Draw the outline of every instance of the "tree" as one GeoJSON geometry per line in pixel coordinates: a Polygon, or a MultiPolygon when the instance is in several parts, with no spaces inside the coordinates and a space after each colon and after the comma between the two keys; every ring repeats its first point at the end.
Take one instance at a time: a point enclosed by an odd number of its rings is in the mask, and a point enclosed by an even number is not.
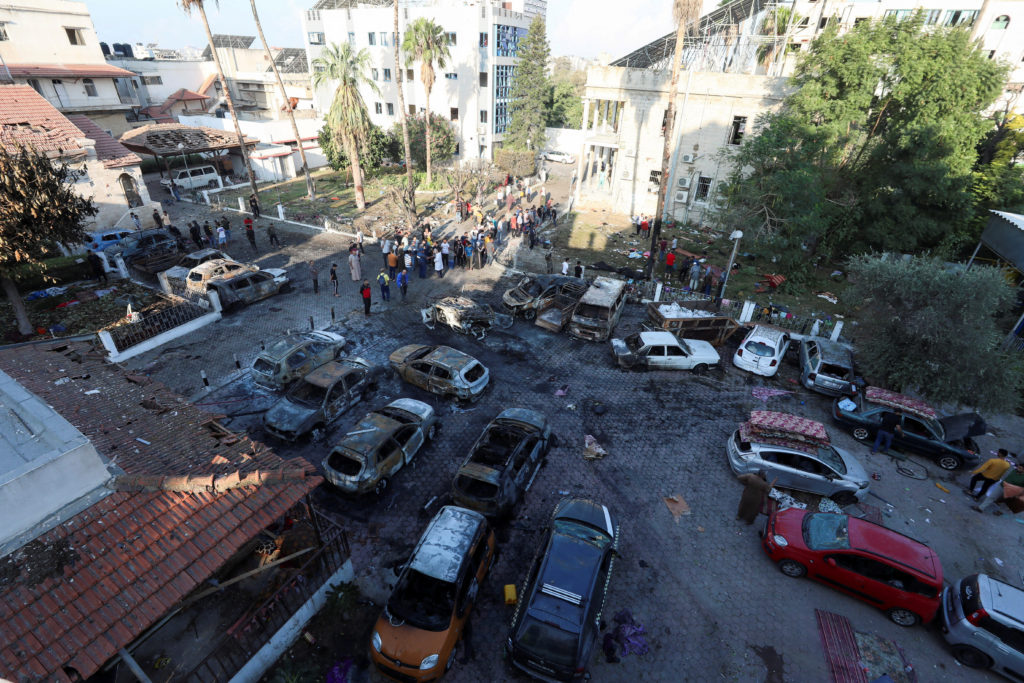
{"type": "Polygon", "coordinates": [[[555,128],[578,128],[582,120],[583,110],[580,88],[571,83],[561,82],[551,84],[546,105],[546,115],[545,126],[555,128]]]}
{"type": "Polygon", "coordinates": [[[1005,110],[995,114],[995,125],[978,147],[978,161],[972,175],[971,190],[975,211],[972,221],[953,230],[944,239],[940,251],[949,258],[966,257],[977,243],[989,217],[989,210],[1001,210],[1016,213],[1024,212],[1024,165],[1016,161],[1024,155],[1024,116],[1005,110]]]}
{"type": "Polygon", "coordinates": [[[491,183],[487,169],[484,165],[480,164],[473,166],[466,164],[449,168],[445,173],[445,181],[457,202],[463,201],[464,196],[472,197],[475,204],[481,203],[484,196],[491,183]]]}
{"type": "MultiPolygon", "coordinates": [[[[384,161],[396,159],[400,153],[397,141],[392,134],[371,123],[367,135],[366,141],[360,152],[360,164],[363,172],[368,173],[381,167],[384,161]]],[[[319,132],[318,142],[331,168],[336,171],[350,164],[342,142],[333,134],[329,126],[324,126],[319,132]]]]}
{"type": "Polygon", "coordinates": [[[546,26],[542,15],[537,15],[531,22],[526,36],[521,43],[518,54],[519,59],[515,68],[509,105],[511,119],[508,132],[505,137],[504,146],[521,150],[543,150],[546,143],[545,127],[546,123],[546,100],[550,87],[547,72],[547,65],[550,51],[546,35],[546,26]]]}
{"type": "Polygon", "coordinates": [[[357,51],[348,43],[328,45],[322,56],[312,61],[314,71],[312,80],[314,87],[337,82],[332,103],[325,121],[339,140],[351,165],[357,209],[364,210],[366,206],[359,155],[369,140],[371,124],[366,106],[358,87],[365,84],[374,92],[380,94],[376,84],[367,76],[370,60],[369,53],[364,49],[357,51]]]}
{"type": "Polygon", "coordinates": [[[663,154],[654,220],[651,231],[651,244],[648,258],[644,270],[645,277],[649,279],[653,276],[657,246],[661,233],[669,173],[669,167],[674,139],[675,107],[683,49],[686,37],[692,27],[697,28],[702,5],[700,0],[673,0],[673,17],[676,24],[676,35],[664,130],[663,154]]]}
{"type": "MultiPolygon", "coordinates": [[[[228,88],[217,50],[205,11],[204,0],[177,0],[178,4],[189,17],[193,10],[197,10],[202,21],[218,76],[219,83],[233,122],[239,145],[241,155],[248,175],[251,192],[258,196],[258,190],[254,173],[249,159],[249,155],[235,110],[232,98],[228,88]]],[[[216,0],[215,5],[219,4],[216,0]]]]}
{"type": "Polygon", "coordinates": [[[290,121],[302,164],[302,171],[306,180],[307,192],[309,199],[315,199],[315,189],[308,165],[303,144],[295,118],[294,113],[278,68],[265,38],[254,0],[250,0],[252,13],[264,51],[266,59],[270,63],[277,82],[280,94],[290,121]]]}
{"type": "MultiPolygon", "coordinates": [[[[450,57],[449,42],[443,28],[430,19],[419,17],[409,24],[402,43],[402,50],[406,57],[406,65],[411,66],[416,60],[421,62],[421,80],[425,88],[426,102],[426,112],[430,114],[430,96],[435,80],[434,63],[440,69],[445,68],[450,57]]],[[[432,161],[431,127],[426,127],[426,184],[431,186],[432,178],[431,160],[432,161]]]]}
{"type": "Polygon", "coordinates": [[[404,152],[404,158],[407,179],[405,187],[409,195],[403,202],[403,206],[407,208],[406,215],[410,217],[410,222],[407,226],[411,231],[415,226],[415,221],[417,213],[415,191],[416,185],[411,163],[410,137],[408,127],[406,108],[403,87],[404,71],[401,67],[400,46],[397,38],[400,34],[399,25],[399,0],[393,0],[393,33],[394,61],[396,73],[396,83],[402,130],[402,136],[404,152]]]}
{"type": "Polygon", "coordinates": [[[60,254],[57,243],[75,245],[85,243],[87,236],[82,223],[98,212],[92,201],[77,195],[74,185],[82,174],[63,162],[55,162],[33,149],[19,148],[15,152],[0,146],[0,283],[14,311],[20,334],[31,335],[33,329],[15,282],[18,277],[33,271],[44,270],[43,258],[60,254]]]}
{"type": "Polygon", "coordinates": [[[762,22],[760,35],[772,36],[772,41],[763,43],[758,47],[757,54],[759,63],[768,71],[778,59],[783,59],[788,52],[789,48],[788,36],[791,28],[797,25],[802,18],[799,14],[793,12],[792,8],[776,5],[774,9],[767,13],[762,22]]]}
{"type": "Polygon", "coordinates": [[[859,308],[858,363],[872,383],[899,391],[917,391],[934,403],[952,403],[972,405],[982,409],[1001,410],[1016,409],[1024,383],[1020,360],[998,348],[1003,335],[997,327],[996,316],[1007,311],[1015,299],[1013,289],[1007,285],[999,269],[977,266],[966,272],[952,271],[939,259],[916,258],[906,261],[893,255],[871,256],[854,256],[849,265],[851,285],[844,297],[859,308]]]}
{"type": "Polygon", "coordinates": [[[419,182],[414,177],[412,186],[408,184],[408,176],[404,177],[391,175],[383,177],[381,181],[384,194],[385,201],[392,209],[406,217],[407,223],[411,226],[415,226],[417,215],[415,201],[415,192],[419,182]]]}
{"type": "MultiPolygon", "coordinates": [[[[440,163],[444,163],[454,156],[457,143],[457,133],[452,123],[443,117],[432,113],[430,117],[429,132],[423,114],[410,117],[408,123],[410,138],[412,161],[418,168],[424,168],[427,161],[431,158],[440,163]],[[427,140],[430,141],[430,153],[427,152],[427,140]]],[[[397,124],[393,134],[397,136],[397,124]]]]}
{"type": "Polygon", "coordinates": [[[900,22],[893,19],[858,24],[841,37],[832,24],[804,55],[792,81],[797,88],[778,113],[761,116],[733,159],[733,169],[726,184],[727,207],[720,216],[727,227],[738,228],[773,245],[781,267],[797,279],[820,258],[876,250],[918,251],[938,246],[954,226],[966,224],[973,214],[970,186],[977,145],[991,125],[981,114],[1001,92],[1007,68],[987,58],[970,41],[966,30],[931,27],[924,31],[924,17],[919,13],[900,22]]]}
{"type": "Polygon", "coordinates": [[[517,150],[504,147],[495,150],[494,154],[495,164],[502,173],[516,177],[527,177],[533,175],[536,169],[536,155],[532,152],[525,150],[517,150]]]}

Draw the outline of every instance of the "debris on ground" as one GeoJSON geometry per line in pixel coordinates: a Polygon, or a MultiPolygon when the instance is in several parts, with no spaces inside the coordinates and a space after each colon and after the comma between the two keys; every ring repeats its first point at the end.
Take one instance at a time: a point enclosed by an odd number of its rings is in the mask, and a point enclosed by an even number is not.
{"type": "Polygon", "coordinates": [[[630,654],[641,655],[647,654],[650,649],[645,637],[646,631],[643,625],[635,620],[629,609],[625,609],[615,615],[612,620],[618,625],[610,634],[614,643],[620,648],[622,656],[626,656],[630,654]]]}
{"type": "Polygon", "coordinates": [[[802,509],[806,509],[807,505],[804,503],[798,501],[792,496],[777,489],[772,489],[768,495],[779,503],[778,507],[779,511],[791,508],[802,509]]]}
{"type": "Polygon", "coordinates": [[[584,458],[589,459],[599,459],[604,457],[607,455],[607,451],[599,445],[595,437],[594,436],[587,434],[584,439],[585,443],[584,458]]]}
{"type": "Polygon", "coordinates": [[[690,515],[691,511],[690,507],[680,494],[674,494],[674,495],[663,498],[664,502],[671,513],[676,523],[678,524],[680,517],[686,515],[690,515]]]}
{"type": "Polygon", "coordinates": [[[816,292],[816,296],[826,300],[833,304],[838,304],[838,297],[834,294],[830,292],[826,291],[816,292]]]}
{"type": "Polygon", "coordinates": [[[776,389],[768,387],[758,386],[752,389],[752,393],[753,397],[763,401],[767,401],[770,398],[794,393],[794,392],[787,390],[776,389]]]}
{"type": "Polygon", "coordinates": [[[843,514],[843,509],[837,503],[829,498],[823,497],[818,504],[818,508],[820,512],[836,513],[843,514]]]}
{"type": "Polygon", "coordinates": [[[567,384],[561,387],[554,392],[554,397],[563,397],[567,395],[569,389],[569,385],[567,384]]]}
{"type": "Polygon", "coordinates": [[[670,304],[662,304],[658,306],[658,310],[661,315],[666,318],[694,318],[715,317],[716,313],[702,310],[690,309],[680,306],[678,302],[673,302],[670,304]]]}

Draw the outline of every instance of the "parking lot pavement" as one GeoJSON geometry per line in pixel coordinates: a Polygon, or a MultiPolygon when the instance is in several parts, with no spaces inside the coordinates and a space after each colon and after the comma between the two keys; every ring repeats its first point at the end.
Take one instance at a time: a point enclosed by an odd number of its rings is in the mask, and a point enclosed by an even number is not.
{"type": "MultiPolygon", "coordinates": [[[[829,680],[813,611],[818,607],[848,616],[856,629],[898,641],[923,680],[986,680],[986,675],[957,666],[934,628],[901,629],[873,608],[819,585],[783,576],[762,553],[755,528],[734,520],[740,489],[725,460],[724,441],[751,410],[764,407],[798,413],[826,423],[836,443],[854,453],[882,478],[872,483],[872,504],[893,503],[884,523],[932,545],[942,558],[948,580],[982,569],[1018,585],[1019,532],[1012,517],[973,512],[958,488],[966,482],[966,474],[948,475],[921,458],[930,478],[920,481],[901,476],[886,456],[866,457],[867,449],[828,421],[829,400],[793,384],[797,368],[786,364],[776,379],[755,378],[730,366],[731,348],[722,349],[723,367],[699,378],[687,373],[622,371],[613,365],[608,345],[577,341],[519,321],[508,331],[493,331],[481,342],[440,327],[430,331],[420,323],[418,306],[427,295],[463,292],[496,305],[512,278],[501,279],[501,268],[411,282],[416,301],[383,305],[374,286],[374,314],[365,318],[352,291],[337,299],[326,293],[326,264],[339,259],[348,244],[337,236],[288,234],[286,248],[265,258],[286,263],[294,275],[295,291],[259,303],[127,364],[186,394],[201,393],[200,403],[210,412],[228,414],[227,425],[265,440],[284,457],[303,458],[318,466],[332,444],[370,408],[405,395],[432,403],[444,421],[440,436],[400,473],[382,499],[345,499],[327,484],[316,492],[320,503],[347,528],[359,585],[379,604],[395,577],[391,568],[405,559],[431,515],[444,503],[455,470],[486,423],[505,407],[524,406],[545,412],[559,438],[514,520],[498,529],[501,553],[473,614],[471,630],[450,681],[508,680],[512,675],[500,657],[512,609],[502,603],[502,585],[521,585],[541,531],[557,501],[568,495],[589,497],[609,506],[620,517],[622,541],[603,618],[610,625],[615,614],[627,608],[646,629],[650,652],[609,665],[598,649],[591,663],[594,680],[829,680]],[[328,326],[333,305],[336,329],[351,341],[348,352],[382,365],[391,351],[404,343],[447,343],[476,357],[491,369],[491,386],[477,404],[457,405],[390,378],[382,383],[374,397],[340,417],[322,443],[283,444],[269,440],[260,425],[260,413],[278,397],[253,386],[244,372],[231,381],[235,355],[246,368],[263,342],[286,329],[328,326]],[[301,265],[311,257],[321,263],[321,295],[313,296],[301,265]],[[682,495],[692,512],[675,521],[662,500],[667,495],[682,495]],[[603,460],[582,458],[584,436],[590,433],[609,453],[603,460]],[[759,384],[792,391],[764,402],[750,394],[759,384]],[[202,393],[200,369],[219,387],[202,393]],[[553,395],[567,385],[566,397],[553,395]]],[[[982,444],[986,450],[1019,431],[1019,422],[1009,421],[982,444]]],[[[635,330],[643,309],[630,305],[617,333],[635,330]]],[[[380,254],[367,253],[368,262],[375,266],[380,254]]]]}

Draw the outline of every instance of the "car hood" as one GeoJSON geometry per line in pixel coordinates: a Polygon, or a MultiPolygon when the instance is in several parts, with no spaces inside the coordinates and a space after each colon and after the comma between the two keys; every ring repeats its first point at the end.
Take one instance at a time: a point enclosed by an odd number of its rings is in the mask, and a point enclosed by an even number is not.
{"type": "Polygon", "coordinates": [[[610,339],[613,354],[617,357],[628,355],[632,353],[626,344],[625,340],[617,338],[610,339]]]}
{"type": "Polygon", "coordinates": [[[458,471],[457,476],[467,476],[474,479],[491,483],[496,485],[500,484],[500,472],[488,466],[473,462],[466,462],[458,471]]]}
{"type": "Polygon", "coordinates": [[[702,340],[697,340],[685,339],[685,344],[689,347],[693,354],[694,358],[701,362],[710,363],[718,363],[720,360],[720,355],[713,345],[706,341],[702,340]]]}
{"type": "Polygon", "coordinates": [[[938,419],[941,425],[942,425],[945,433],[945,440],[948,442],[961,440],[965,438],[979,436],[985,434],[987,430],[987,426],[983,418],[978,413],[966,413],[938,419]]]}
{"type": "Polygon", "coordinates": [[[306,422],[315,416],[318,410],[294,402],[287,398],[282,398],[271,407],[265,414],[265,422],[282,431],[296,431],[302,428],[306,422]]]}
{"type": "Polygon", "coordinates": [[[506,290],[503,294],[503,301],[506,305],[515,306],[519,306],[528,303],[535,298],[517,287],[506,290]]]}
{"type": "Polygon", "coordinates": [[[417,344],[413,344],[409,345],[403,346],[389,354],[389,362],[399,365],[403,364],[409,356],[418,350],[424,348],[425,345],[417,344]]]}
{"type": "Polygon", "coordinates": [[[856,482],[869,482],[870,480],[868,473],[858,459],[848,452],[833,445],[833,447],[842,459],[847,469],[845,479],[856,482]]]}
{"type": "Polygon", "coordinates": [[[434,415],[434,410],[430,405],[418,400],[407,398],[400,398],[388,404],[389,407],[397,408],[418,416],[425,421],[434,415]]]}
{"type": "Polygon", "coordinates": [[[287,270],[280,268],[265,268],[261,271],[271,275],[275,278],[286,277],[287,275],[287,270]]]}
{"type": "MultiPolygon", "coordinates": [[[[442,654],[449,633],[449,629],[438,631],[428,631],[398,620],[399,626],[393,626],[387,616],[382,615],[376,623],[375,628],[381,639],[381,652],[386,656],[397,659],[407,664],[418,667],[421,661],[426,657],[433,654],[442,654]]],[[[444,667],[444,661],[440,660],[439,665],[444,667]]]]}

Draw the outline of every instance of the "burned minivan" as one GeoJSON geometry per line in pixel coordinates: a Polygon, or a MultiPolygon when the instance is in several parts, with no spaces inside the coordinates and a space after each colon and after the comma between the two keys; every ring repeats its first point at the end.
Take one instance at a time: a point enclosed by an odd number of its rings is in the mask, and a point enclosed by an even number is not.
{"type": "Polygon", "coordinates": [[[581,278],[559,275],[527,275],[522,277],[516,286],[505,291],[502,298],[504,309],[514,316],[520,316],[526,320],[534,319],[546,301],[558,295],[569,296],[577,300],[582,297],[587,288],[586,281],[581,278]]]}
{"type": "Polygon", "coordinates": [[[593,341],[604,341],[609,339],[621,315],[625,303],[626,285],[624,281],[602,276],[597,277],[580,300],[572,316],[569,328],[570,334],[576,338],[593,341]]]}

